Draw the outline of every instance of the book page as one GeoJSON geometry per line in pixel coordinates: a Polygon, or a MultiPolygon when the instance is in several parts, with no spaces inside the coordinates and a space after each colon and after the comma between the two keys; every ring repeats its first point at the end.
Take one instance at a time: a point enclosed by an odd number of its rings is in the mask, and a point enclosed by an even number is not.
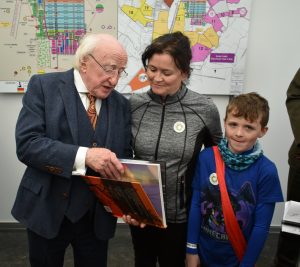
{"type": "Polygon", "coordinates": [[[300,235],[300,202],[292,201],[287,201],[285,204],[285,208],[283,217],[282,226],[282,231],[284,232],[288,232],[288,233],[300,235]]]}
{"type": "Polygon", "coordinates": [[[299,223],[299,227],[300,225],[300,202],[292,201],[287,201],[285,204],[285,209],[284,213],[283,220],[289,222],[299,223]]]}
{"type": "Polygon", "coordinates": [[[141,184],[144,190],[147,194],[151,202],[155,208],[160,217],[165,221],[165,214],[163,197],[162,182],[161,171],[160,164],[152,162],[140,160],[130,160],[122,159],[121,161],[125,169],[125,173],[122,177],[125,181],[138,182],[141,184]]]}

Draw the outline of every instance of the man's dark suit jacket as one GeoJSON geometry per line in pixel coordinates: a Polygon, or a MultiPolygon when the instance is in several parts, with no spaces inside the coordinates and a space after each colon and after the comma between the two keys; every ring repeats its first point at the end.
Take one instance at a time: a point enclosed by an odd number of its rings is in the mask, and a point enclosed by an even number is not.
{"type": "MultiPolygon", "coordinates": [[[[23,105],[16,126],[16,136],[17,156],[27,167],[21,181],[12,211],[12,215],[29,229],[46,238],[54,238],[58,232],[68,206],[68,197],[70,193],[73,176],[72,171],[77,151],[79,147],[78,140],[80,131],[84,131],[78,123],[78,93],[74,84],[73,68],[66,72],[35,75],[30,80],[27,91],[23,98],[23,105]]],[[[126,158],[131,157],[130,134],[130,107],[127,99],[114,90],[106,100],[107,106],[107,133],[104,147],[116,153],[118,158],[126,158]]],[[[98,201],[94,209],[94,228],[96,236],[100,239],[110,239],[115,233],[116,219],[106,212],[98,201]]]]}

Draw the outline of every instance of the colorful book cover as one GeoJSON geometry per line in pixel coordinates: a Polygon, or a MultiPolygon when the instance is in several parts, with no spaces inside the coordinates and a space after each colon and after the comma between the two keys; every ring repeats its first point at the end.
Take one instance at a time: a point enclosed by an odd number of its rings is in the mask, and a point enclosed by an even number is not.
{"type": "Polygon", "coordinates": [[[125,172],[121,180],[116,180],[92,176],[83,176],[83,177],[91,189],[102,203],[108,212],[110,212],[117,217],[122,217],[124,214],[129,215],[141,222],[154,226],[165,228],[166,224],[162,187],[161,164],[137,160],[120,160],[125,168],[125,172]]]}

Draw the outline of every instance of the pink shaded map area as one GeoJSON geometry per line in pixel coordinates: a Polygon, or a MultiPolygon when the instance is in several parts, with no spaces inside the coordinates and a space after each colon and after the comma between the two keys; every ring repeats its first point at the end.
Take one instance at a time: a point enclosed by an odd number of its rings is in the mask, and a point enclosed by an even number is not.
{"type": "MultiPolygon", "coordinates": [[[[207,1],[211,7],[218,3],[220,0],[207,0],[207,1]]],[[[239,0],[226,0],[226,3],[235,4],[239,3],[241,1],[239,0]]]]}
{"type": "Polygon", "coordinates": [[[225,17],[231,17],[234,15],[239,15],[242,17],[246,16],[247,12],[246,8],[239,8],[235,10],[231,10],[226,12],[222,12],[218,14],[216,13],[215,12],[213,8],[210,8],[206,14],[204,18],[204,21],[207,23],[211,24],[216,32],[222,31],[223,24],[220,18],[225,17]]]}
{"type": "Polygon", "coordinates": [[[201,44],[198,43],[192,47],[192,52],[193,56],[192,58],[192,62],[199,62],[203,61],[210,55],[211,49],[201,44]]]}
{"type": "Polygon", "coordinates": [[[219,0],[209,0],[207,1],[211,7],[215,5],[215,4],[219,2],[219,0]]]}
{"type": "Polygon", "coordinates": [[[246,16],[247,12],[247,9],[245,8],[239,8],[235,10],[231,10],[226,12],[222,12],[218,14],[218,17],[223,17],[227,16],[228,17],[232,17],[234,15],[240,15],[238,16],[242,17],[246,16]]]}
{"type": "MultiPolygon", "coordinates": [[[[224,17],[233,17],[234,15],[238,16],[243,17],[247,15],[247,11],[246,7],[238,8],[235,10],[230,10],[218,13],[216,13],[213,7],[217,4],[218,4],[220,0],[207,0],[207,4],[208,3],[210,7],[209,9],[203,18],[206,23],[211,24],[215,32],[222,32],[224,28],[223,29],[224,25],[221,19],[224,17]]],[[[198,43],[192,47],[192,54],[193,52],[192,62],[200,62],[205,60],[210,54],[212,50],[209,48],[199,43],[198,43]]],[[[240,2],[240,0],[226,0],[226,3],[235,4],[240,2]]]]}
{"type": "Polygon", "coordinates": [[[204,18],[205,22],[211,24],[216,32],[221,31],[223,24],[219,17],[212,8],[210,8],[204,18]]]}
{"type": "Polygon", "coordinates": [[[227,0],[226,2],[228,3],[235,4],[240,2],[240,0],[227,0]]]}

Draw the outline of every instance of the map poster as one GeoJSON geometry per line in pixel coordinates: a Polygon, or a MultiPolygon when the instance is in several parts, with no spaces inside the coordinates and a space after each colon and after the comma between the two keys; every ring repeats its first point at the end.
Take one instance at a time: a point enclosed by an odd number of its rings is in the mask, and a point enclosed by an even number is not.
{"type": "Polygon", "coordinates": [[[80,40],[86,33],[95,32],[109,33],[117,37],[117,8],[118,10],[117,1],[105,0],[12,0],[0,0],[0,49],[1,66],[0,79],[0,92],[25,92],[28,81],[33,74],[67,70],[73,66],[73,59],[80,40]]]}
{"type": "Polygon", "coordinates": [[[148,81],[141,62],[141,55],[147,45],[155,38],[167,32],[181,31],[190,38],[193,55],[191,66],[193,70],[187,86],[197,92],[212,95],[228,95],[241,93],[243,89],[250,17],[251,0],[121,0],[117,1],[103,0],[2,0],[0,4],[0,55],[3,66],[0,75],[0,92],[22,92],[26,91],[27,82],[32,74],[66,70],[72,67],[72,60],[79,41],[85,33],[94,32],[100,32],[109,33],[117,36],[128,52],[129,60],[127,68],[128,77],[120,80],[116,89],[124,94],[131,94],[145,91],[149,89],[148,81]]]}

